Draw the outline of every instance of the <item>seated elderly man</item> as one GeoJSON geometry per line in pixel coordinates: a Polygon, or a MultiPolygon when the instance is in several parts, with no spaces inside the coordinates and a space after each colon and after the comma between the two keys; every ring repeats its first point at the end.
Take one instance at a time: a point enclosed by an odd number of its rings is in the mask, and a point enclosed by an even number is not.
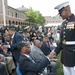
{"type": "MultiPolygon", "coordinates": [[[[39,62],[44,58],[47,56],[42,52],[40,48],[41,46],[41,42],[39,40],[35,40],[34,42],[34,46],[32,46],[31,51],[32,58],[33,58],[35,62],[39,62]]],[[[54,73],[55,73],[57,69],[57,63],[55,61],[51,61],[51,62],[50,66],[47,67],[51,69],[49,70],[53,72],[54,73]]]]}
{"type": "Polygon", "coordinates": [[[6,67],[8,71],[8,73],[12,75],[13,71],[14,68],[15,70],[15,65],[13,61],[12,57],[5,57],[4,55],[0,54],[0,62],[6,66],[7,64],[7,67],[6,67]]]}
{"type": "Polygon", "coordinates": [[[42,52],[40,48],[41,46],[41,42],[39,40],[35,40],[32,47],[31,48],[31,53],[32,57],[35,62],[41,62],[39,61],[45,57],[45,56],[43,52],[42,52]]]}
{"type": "Polygon", "coordinates": [[[51,55],[49,55],[43,59],[38,63],[37,63],[32,59],[31,58],[29,55],[30,51],[31,53],[30,46],[30,45],[24,41],[23,41],[19,43],[18,48],[20,51],[21,55],[19,59],[19,65],[23,75],[41,75],[39,74],[40,70],[41,70],[47,66],[49,64],[50,64],[51,59],[51,55]]]}

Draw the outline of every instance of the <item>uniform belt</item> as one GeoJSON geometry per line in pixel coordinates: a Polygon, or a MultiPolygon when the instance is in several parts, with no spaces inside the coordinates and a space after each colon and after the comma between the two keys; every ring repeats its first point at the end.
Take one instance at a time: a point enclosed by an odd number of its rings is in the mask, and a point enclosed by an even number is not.
{"type": "Polygon", "coordinates": [[[74,45],[75,43],[75,41],[63,41],[63,44],[68,45],[74,45]]]}

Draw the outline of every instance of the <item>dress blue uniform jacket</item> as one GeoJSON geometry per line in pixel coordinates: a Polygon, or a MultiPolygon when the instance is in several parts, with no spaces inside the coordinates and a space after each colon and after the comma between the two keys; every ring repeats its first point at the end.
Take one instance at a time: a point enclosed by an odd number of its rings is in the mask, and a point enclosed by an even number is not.
{"type": "Polygon", "coordinates": [[[39,72],[39,71],[46,67],[49,63],[50,65],[50,60],[49,62],[48,58],[44,58],[44,59],[39,62],[41,63],[36,63],[34,62],[29,58],[25,56],[21,55],[19,61],[19,65],[23,75],[40,75],[38,74],[39,72]]]}
{"type": "Polygon", "coordinates": [[[75,39],[75,16],[73,14],[62,23],[61,34],[61,38],[60,43],[56,49],[55,48],[55,52],[58,54],[61,50],[62,51],[61,58],[61,62],[66,66],[70,67],[74,67],[75,65],[75,44],[70,44],[68,45],[64,42],[68,42],[66,41],[71,42],[73,41],[74,43],[75,39]]]}

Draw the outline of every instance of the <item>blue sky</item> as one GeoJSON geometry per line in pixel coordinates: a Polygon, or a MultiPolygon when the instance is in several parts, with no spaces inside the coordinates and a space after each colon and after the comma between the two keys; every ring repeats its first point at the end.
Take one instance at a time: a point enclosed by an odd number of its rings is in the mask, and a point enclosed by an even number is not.
{"type": "Polygon", "coordinates": [[[17,8],[22,6],[23,4],[24,6],[24,7],[28,8],[32,7],[34,11],[35,10],[41,11],[39,12],[44,16],[53,16],[57,15],[58,11],[57,13],[57,10],[54,9],[55,6],[63,2],[69,1],[70,3],[71,9],[74,14],[75,12],[75,3],[74,5],[75,1],[75,0],[8,0],[8,5],[14,8],[17,8]]]}

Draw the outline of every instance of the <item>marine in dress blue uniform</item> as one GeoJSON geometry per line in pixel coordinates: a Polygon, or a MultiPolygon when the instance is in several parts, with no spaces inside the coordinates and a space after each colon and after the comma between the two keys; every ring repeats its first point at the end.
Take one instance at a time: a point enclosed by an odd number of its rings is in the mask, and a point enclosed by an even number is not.
{"type": "Polygon", "coordinates": [[[69,2],[64,2],[66,3],[63,3],[55,7],[55,9],[58,9],[59,15],[63,18],[61,19],[66,20],[62,23],[61,34],[60,38],[61,37],[60,43],[55,50],[55,53],[58,54],[61,50],[62,52],[61,57],[61,61],[63,65],[64,75],[75,75],[75,69],[74,71],[75,65],[75,18],[74,14],[72,14],[70,9],[69,2]]]}

